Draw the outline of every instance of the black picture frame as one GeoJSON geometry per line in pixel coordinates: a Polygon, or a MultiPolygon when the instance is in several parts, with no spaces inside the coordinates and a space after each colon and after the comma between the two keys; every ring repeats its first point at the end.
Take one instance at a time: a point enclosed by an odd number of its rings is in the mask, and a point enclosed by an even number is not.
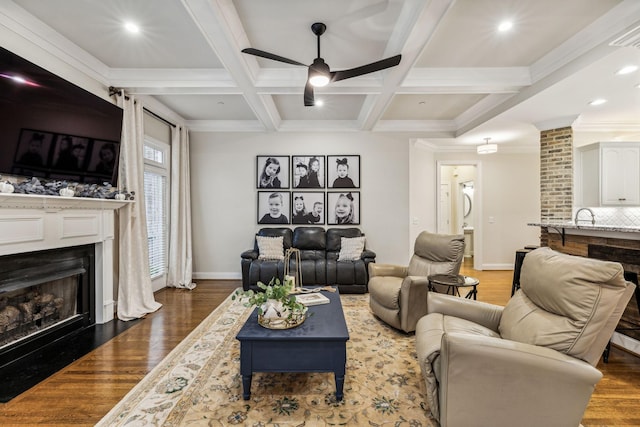
{"type": "Polygon", "coordinates": [[[327,158],[327,165],[326,169],[327,177],[327,188],[332,189],[342,189],[353,188],[357,189],[361,187],[360,176],[360,171],[361,167],[360,160],[360,155],[329,155],[327,158]],[[347,175],[345,178],[339,175],[344,168],[346,164],[347,175]]]}
{"type": "Polygon", "coordinates": [[[274,155],[258,155],[256,158],[256,189],[287,189],[290,187],[289,180],[290,174],[289,170],[290,166],[290,156],[274,155]],[[277,173],[273,177],[270,183],[266,177],[263,181],[262,176],[265,171],[266,173],[267,165],[278,164],[279,168],[277,173]]]}
{"type": "Polygon", "coordinates": [[[320,189],[325,188],[326,174],[325,162],[326,160],[324,155],[293,155],[291,165],[292,178],[291,179],[291,189],[320,189]]]}
{"type": "Polygon", "coordinates": [[[85,172],[91,155],[91,147],[89,138],[64,134],[57,135],[52,161],[52,170],[70,173],[76,173],[79,171],[85,172]]]}
{"type": "Polygon", "coordinates": [[[329,225],[359,225],[361,221],[361,214],[360,210],[361,202],[360,191],[327,191],[326,213],[327,223],[329,225]],[[352,213],[346,222],[342,220],[340,213],[337,208],[338,201],[342,203],[345,199],[350,201],[351,211],[352,213]]]}
{"type": "Polygon", "coordinates": [[[291,224],[298,225],[324,225],[326,221],[325,192],[321,191],[292,191],[292,196],[290,216],[291,224]],[[296,214],[297,204],[301,201],[305,209],[303,214],[296,214]],[[302,200],[298,200],[301,196],[302,200]]]}
{"type": "Polygon", "coordinates": [[[47,168],[51,166],[50,152],[54,144],[56,134],[49,132],[31,129],[22,128],[20,132],[19,140],[14,157],[14,166],[19,167],[32,168],[37,170],[47,168]]]}
{"type": "Polygon", "coordinates": [[[258,224],[290,224],[290,220],[289,216],[291,203],[291,192],[287,191],[257,191],[257,217],[256,219],[258,224]],[[281,199],[280,215],[274,218],[271,212],[271,200],[277,200],[279,198],[281,199]]]}
{"type": "Polygon", "coordinates": [[[116,141],[102,140],[94,140],[88,164],[88,172],[96,175],[96,178],[106,178],[109,182],[114,178],[118,171],[118,165],[120,144],[116,141]]]}

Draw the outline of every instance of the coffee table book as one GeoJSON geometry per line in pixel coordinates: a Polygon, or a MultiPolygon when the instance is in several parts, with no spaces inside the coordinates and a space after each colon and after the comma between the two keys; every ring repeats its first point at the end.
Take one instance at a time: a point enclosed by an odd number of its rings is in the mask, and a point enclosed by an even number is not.
{"type": "Polygon", "coordinates": [[[317,305],[326,304],[330,303],[330,299],[318,292],[313,292],[315,293],[310,293],[306,294],[296,295],[296,300],[306,306],[312,306],[317,305]]]}

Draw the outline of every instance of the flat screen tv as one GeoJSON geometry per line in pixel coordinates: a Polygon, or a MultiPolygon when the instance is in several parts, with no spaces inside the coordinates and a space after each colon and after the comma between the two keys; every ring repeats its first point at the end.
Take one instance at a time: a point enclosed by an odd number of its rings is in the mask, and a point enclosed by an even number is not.
{"type": "Polygon", "coordinates": [[[121,108],[0,47],[0,175],[13,175],[98,184],[108,183],[116,187],[123,115],[121,108]]]}

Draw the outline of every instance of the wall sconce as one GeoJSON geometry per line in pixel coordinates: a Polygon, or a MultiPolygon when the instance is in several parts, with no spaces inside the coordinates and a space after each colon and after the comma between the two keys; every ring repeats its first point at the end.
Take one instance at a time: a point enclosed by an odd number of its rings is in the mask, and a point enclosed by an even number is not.
{"type": "Polygon", "coordinates": [[[477,153],[480,154],[488,154],[495,153],[499,150],[497,144],[493,143],[490,144],[489,142],[491,138],[484,138],[485,142],[485,144],[477,146],[477,153]]]}

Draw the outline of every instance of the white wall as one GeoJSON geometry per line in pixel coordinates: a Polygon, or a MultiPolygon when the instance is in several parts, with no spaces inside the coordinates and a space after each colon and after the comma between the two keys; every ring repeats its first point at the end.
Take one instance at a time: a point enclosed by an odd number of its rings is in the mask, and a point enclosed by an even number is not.
{"type": "Polygon", "coordinates": [[[327,133],[209,133],[191,132],[190,137],[194,271],[194,278],[240,278],[240,253],[253,247],[254,234],[263,226],[256,224],[257,195],[255,171],[256,155],[361,155],[361,228],[367,237],[367,247],[376,252],[378,262],[407,264],[409,256],[409,200],[408,139],[396,135],[361,132],[327,133]]]}
{"type": "Polygon", "coordinates": [[[426,230],[433,233],[437,232],[436,213],[437,198],[436,185],[436,168],[433,149],[419,141],[411,141],[409,145],[409,164],[410,176],[409,180],[410,194],[410,233],[408,245],[408,249],[409,253],[413,253],[413,247],[415,240],[419,233],[426,230]]]}
{"type": "Polygon", "coordinates": [[[481,198],[474,205],[481,209],[483,234],[482,269],[510,269],[513,265],[515,251],[525,245],[539,243],[539,228],[525,225],[539,220],[540,205],[539,184],[539,153],[500,153],[488,156],[477,156],[474,152],[438,153],[401,135],[360,132],[338,133],[204,133],[192,132],[191,137],[191,167],[194,274],[195,278],[238,278],[240,274],[240,253],[252,247],[254,234],[261,226],[256,223],[257,190],[255,186],[256,155],[275,155],[318,154],[323,155],[360,154],[362,167],[361,210],[361,228],[367,236],[367,246],[377,253],[377,262],[407,264],[415,238],[423,230],[436,232],[436,162],[479,161],[481,198]]]}
{"type": "Polygon", "coordinates": [[[540,217],[539,160],[539,151],[528,153],[502,153],[480,156],[472,152],[456,153],[438,153],[434,155],[436,161],[456,162],[479,161],[477,184],[474,196],[475,206],[480,209],[481,223],[475,225],[481,230],[482,248],[482,269],[512,269],[516,250],[528,244],[539,244],[539,227],[527,226],[527,222],[538,222],[540,217]]]}

